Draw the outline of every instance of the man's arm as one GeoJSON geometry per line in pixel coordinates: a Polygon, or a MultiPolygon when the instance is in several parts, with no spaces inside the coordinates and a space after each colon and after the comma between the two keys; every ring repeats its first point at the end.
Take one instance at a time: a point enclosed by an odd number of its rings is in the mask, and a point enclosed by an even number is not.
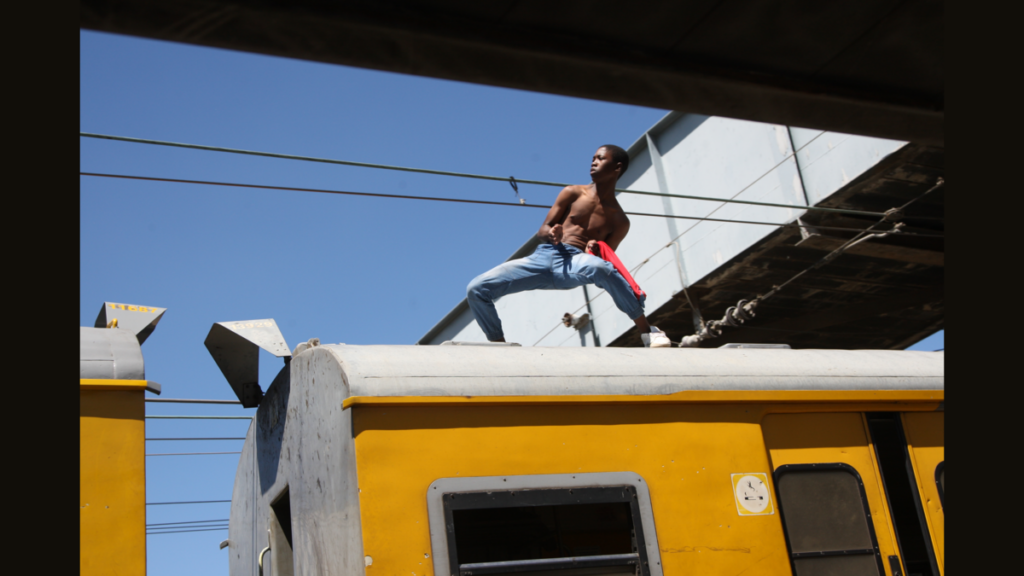
{"type": "Polygon", "coordinates": [[[560,192],[545,219],[537,234],[541,239],[556,243],[560,243],[562,238],[562,228],[561,223],[564,221],[568,211],[574,201],[578,198],[579,192],[576,186],[567,186],[560,192]]]}

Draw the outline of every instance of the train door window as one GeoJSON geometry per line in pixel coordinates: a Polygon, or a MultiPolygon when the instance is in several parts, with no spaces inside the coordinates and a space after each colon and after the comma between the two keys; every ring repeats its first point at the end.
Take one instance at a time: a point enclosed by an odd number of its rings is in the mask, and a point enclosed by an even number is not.
{"type": "Polygon", "coordinates": [[[271,570],[269,576],[293,576],[292,539],[291,510],[289,492],[287,486],[270,506],[269,522],[270,536],[270,562],[271,570]]]}
{"type": "Polygon", "coordinates": [[[935,479],[939,494],[942,505],[944,506],[944,461],[938,464],[935,471],[935,479]]]}
{"type": "Polygon", "coordinates": [[[780,511],[789,548],[795,576],[812,576],[825,574],[837,576],[885,575],[861,478],[854,468],[846,464],[801,464],[780,466],[774,473],[780,511]]]}

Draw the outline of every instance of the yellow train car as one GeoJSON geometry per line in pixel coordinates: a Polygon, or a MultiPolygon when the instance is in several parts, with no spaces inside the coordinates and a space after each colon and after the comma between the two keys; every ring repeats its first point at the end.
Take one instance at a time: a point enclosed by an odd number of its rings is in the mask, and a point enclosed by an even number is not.
{"type": "Polygon", "coordinates": [[[815,576],[943,574],[943,354],[930,352],[807,350],[745,348],[666,350],[622,348],[537,348],[503,345],[375,346],[316,345],[298,352],[265,393],[247,436],[234,486],[228,543],[231,576],[283,575],[532,576],[738,574],[815,576]]]}
{"type": "Polygon", "coordinates": [[[93,327],[80,327],[80,576],[119,575],[144,575],[146,571],[146,543],[145,419],[144,392],[160,394],[161,384],[146,380],[145,367],[141,346],[153,331],[166,309],[162,308],[105,302],[93,327]]]}

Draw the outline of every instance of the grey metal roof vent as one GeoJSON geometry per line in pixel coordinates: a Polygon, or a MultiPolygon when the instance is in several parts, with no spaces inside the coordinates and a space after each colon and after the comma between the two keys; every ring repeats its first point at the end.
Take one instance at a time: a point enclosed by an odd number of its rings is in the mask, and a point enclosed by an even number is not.
{"type": "Polygon", "coordinates": [[[213,325],[204,343],[213,358],[244,407],[249,408],[258,406],[263,396],[263,391],[258,383],[259,361],[259,349],[262,348],[275,356],[284,358],[285,366],[275,379],[279,378],[289,369],[288,364],[291,358],[290,350],[274,319],[261,319],[244,321],[218,322],[213,325]]]}
{"type": "Polygon", "coordinates": [[[94,324],[94,328],[114,328],[130,331],[134,333],[140,345],[144,342],[153,331],[167,308],[154,307],[108,302],[104,303],[94,324]]]}

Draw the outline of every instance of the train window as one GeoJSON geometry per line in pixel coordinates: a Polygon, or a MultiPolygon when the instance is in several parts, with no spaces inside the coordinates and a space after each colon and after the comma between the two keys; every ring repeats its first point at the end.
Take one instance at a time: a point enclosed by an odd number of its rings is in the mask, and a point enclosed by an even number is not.
{"type": "Polygon", "coordinates": [[[791,557],[794,573],[798,576],[825,574],[837,576],[884,575],[882,564],[861,479],[853,468],[845,464],[781,465],[774,474],[779,506],[791,557]]]}
{"type": "Polygon", "coordinates": [[[940,504],[944,505],[944,460],[937,465],[935,472],[935,479],[940,499],[940,504]]]}
{"type": "Polygon", "coordinates": [[[601,487],[510,490],[487,492],[444,493],[442,499],[448,536],[449,570],[453,576],[517,574],[557,570],[566,574],[576,571],[590,575],[633,574],[640,576],[651,576],[636,488],[632,486],[601,486],[601,487]]]}

